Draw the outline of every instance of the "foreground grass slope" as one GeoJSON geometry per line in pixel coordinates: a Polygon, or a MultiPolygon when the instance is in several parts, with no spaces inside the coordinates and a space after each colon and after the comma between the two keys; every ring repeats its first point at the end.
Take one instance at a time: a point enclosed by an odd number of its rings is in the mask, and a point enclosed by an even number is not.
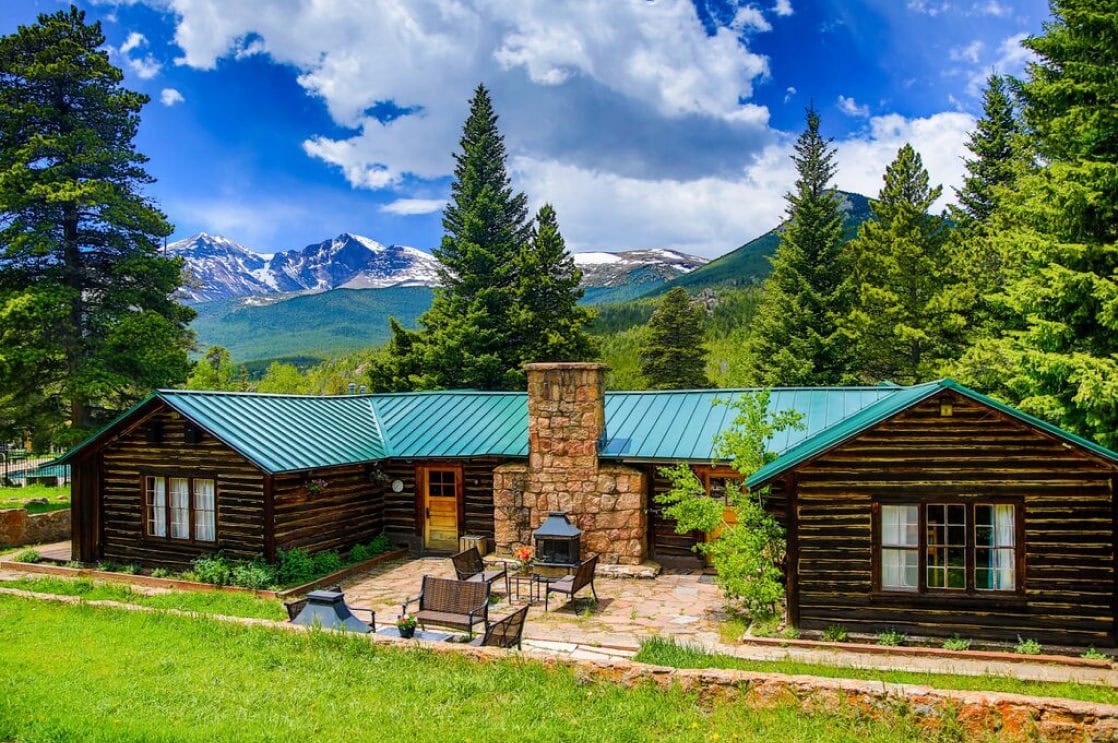
{"type": "Polygon", "coordinates": [[[205,740],[331,740],[486,741],[860,741],[928,740],[928,735],[902,716],[875,723],[844,710],[808,717],[791,708],[752,710],[741,704],[700,705],[683,692],[581,682],[569,671],[548,669],[533,660],[511,659],[481,664],[428,651],[378,647],[362,640],[325,634],[290,633],[166,615],[58,605],[0,595],[0,740],[36,741],[205,740]]]}

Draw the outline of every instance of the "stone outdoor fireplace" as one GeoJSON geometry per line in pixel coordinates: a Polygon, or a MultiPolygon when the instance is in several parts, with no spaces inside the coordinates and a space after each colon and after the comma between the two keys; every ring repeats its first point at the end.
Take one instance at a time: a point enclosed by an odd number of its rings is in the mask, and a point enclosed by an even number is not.
{"type": "Polygon", "coordinates": [[[581,560],[597,553],[601,564],[640,565],[647,553],[647,491],[645,473],[626,465],[599,462],[598,451],[605,434],[604,383],[605,365],[594,363],[538,363],[525,366],[528,375],[529,459],[527,464],[507,464],[494,469],[495,542],[497,551],[506,553],[522,545],[533,545],[533,534],[552,512],[560,513],[581,532],[581,560]]]}

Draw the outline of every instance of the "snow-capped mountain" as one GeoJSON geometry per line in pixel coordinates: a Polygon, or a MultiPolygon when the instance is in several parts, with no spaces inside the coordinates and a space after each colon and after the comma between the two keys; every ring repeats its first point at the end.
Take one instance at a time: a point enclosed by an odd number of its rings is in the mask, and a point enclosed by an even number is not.
{"type": "Polygon", "coordinates": [[[183,257],[188,278],[182,294],[187,301],[197,303],[222,299],[273,294],[318,292],[336,288],[383,288],[395,286],[434,286],[437,282],[437,260],[429,254],[411,247],[396,245],[386,246],[372,239],[348,233],[299,249],[271,254],[256,253],[226,238],[202,234],[168,245],[168,252],[183,257]]]}
{"type": "Polygon", "coordinates": [[[273,292],[261,276],[267,265],[267,258],[227,238],[200,233],[192,237],[172,243],[167,246],[167,253],[184,258],[188,275],[181,291],[184,299],[189,302],[198,303],[241,296],[273,292]]]}
{"type": "Polygon", "coordinates": [[[583,285],[589,287],[614,287],[637,280],[643,283],[651,281],[668,281],[704,265],[709,259],[666,249],[642,249],[619,252],[587,252],[574,254],[575,263],[583,272],[583,285]]]}

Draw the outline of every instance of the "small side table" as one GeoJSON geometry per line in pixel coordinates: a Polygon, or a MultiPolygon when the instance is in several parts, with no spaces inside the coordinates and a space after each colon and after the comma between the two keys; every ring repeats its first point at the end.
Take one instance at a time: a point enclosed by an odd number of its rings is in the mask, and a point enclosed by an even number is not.
{"type": "MultiPolygon", "coordinates": [[[[449,641],[454,635],[447,633],[437,632],[422,630],[417,627],[411,639],[434,642],[449,641]]],[[[395,626],[388,626],[377,630],[376,634],[384,637],[401,638],[399,631],[395,626]]]]}

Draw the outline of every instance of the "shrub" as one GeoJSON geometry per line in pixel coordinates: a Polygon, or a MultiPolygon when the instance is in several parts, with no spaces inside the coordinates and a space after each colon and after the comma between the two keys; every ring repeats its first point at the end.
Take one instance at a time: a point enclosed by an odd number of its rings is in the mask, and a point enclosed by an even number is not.
{"type": "Polygon", "coordinates": [[[893,647],[902,645],[907,637],[902,633],[891,629],[877,634],[877,644],[883,646],[888,646],[893,647]]]}
{"type": "Polygon", "coordinates": [[[192,561],[192,572],[198,581],[218,585],[231,585],[233,565],[221,552],[215,554],[202,556],[192,561]]]}
{"type": "Polygon", "coordinates": [[[83,563],[76,561],[70,561],[65,563],[64,567],[76,569],[82,569],[86,567],[83,563]]]}
{"type": "Polygon", "coordinates": [[[1112,658],[1105,653],[1098,651],[1092,646],[1079,656],[1084,659],[1097,660],[1109,660],[1112,658]]]}
{"type": "Polygon", "coordinates": [[[278,555],[277,580],[284,585],[299,584],[307,582],[316,577],[315,568],[315,560],[307,551],[301,548],[295,548],[288,550],[279,550],[278,555]]]}
{"type": "Polygon", "coordinates": [[[231,585],[255,589],[265,589],[276,583],[276,572],[275,568],[261,560],[239,561],[232,566],[231,585]]]}
{"type": "Polygon", "coordinates": [[[37,550],[31,549],[27,549],[18,553],[14,556],[14,560],[18,562],[31,563],[37,563],[41,561],[41,555],[37,550]]]}
{"type": "Polygon", "coordinates": [[[103,572],[121,572],[123,565],[112,561],[102,561],[97,563],[96,569],[103,572]]]}
{"type": "Polygon", "coordinates": [[[794,640],[800,638],[800,631],[795,627],[790,625],[785,627],[781,634],[784,639],[794,640]]]}
{"type": "Polygon", "coordinates": [[[317,553],[313,556],[314,574],[311,579],[337,571],[345,566],[339,555],[336,551],[331,550],[317,553]]]}
{"type": "Polygon", "coordinates": [[[160,567],[152,570],[151,576],[157,578],[172,578],[175,574],[169,569],[160,567]]]}
{"type": "Polygon", "coordinates": [[[956,635],[944,641],[943,646],[944,649],[952,651],[966,651],[970,649],[971,644],[971,640],[956,635]]]}
{"type": "Polygon", "coordinates": [[[128,563],[120,566],[119,572],[124,574],[133,575],[138,575],[140,572],[140,566],[135,563],[128,563]]]}
{"type": "Polygon", "coordinates": [[[1035,640],[1023,638],[1019,636],[1017,645],[1014,649],[1015,653],[1027,655],[1037,655],[1041,654],[1043,649],[1041,644],[1035,640]]]}
{"type": "Polygon", "coordinates": [[[351,551],[349,557],[349,561],[353,563],[365,561],[390,550],[391,546],[386,535],[380,534],[365,545],[356,545],[351,551]]]}
{"type": "Polygon", "coordinates": [[[841,625],[836,624],[828,627],[823,634],[823,640],[830,642],[846,642],[848,639],[848,631],[841,625]]]}

